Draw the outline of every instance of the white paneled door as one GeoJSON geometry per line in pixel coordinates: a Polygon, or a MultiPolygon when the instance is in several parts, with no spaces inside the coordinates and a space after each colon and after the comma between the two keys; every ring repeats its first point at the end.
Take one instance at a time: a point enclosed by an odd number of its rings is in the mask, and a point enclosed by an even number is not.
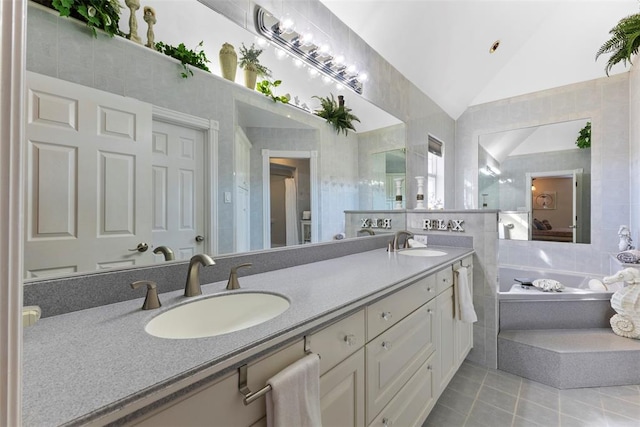
{"type": "Polygon", "coordinates": [[[152,245],[152,236],[149,220],[151,213],[151,142],[152,108],[149,104],[29,72],[27,78],[26,144],[25,152],[26,164],[26,228],[24,265],[27,277],[38,277],[153,262],[152,251],[134,250],[141,244],[152,245]]]}
{"type": "MultiPolygon", "coordinates": [[[[172,249],[176,259],[189,259],[197,253],[204,252],[205,242],[203,206],[204,194],[203,185],[204,151],[204,131],[153,120],[152,164],[152,223],[154,248],[163,245],[172,249]]],[[[157,255],[156,261],[160,262],[164,261],[163,255],[157,255]]]]}

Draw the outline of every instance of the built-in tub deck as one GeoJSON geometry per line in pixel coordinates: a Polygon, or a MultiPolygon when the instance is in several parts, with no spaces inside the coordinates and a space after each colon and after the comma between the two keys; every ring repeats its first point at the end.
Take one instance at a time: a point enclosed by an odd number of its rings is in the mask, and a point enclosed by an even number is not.
{"type": "Polygon", "coordinates": [[[547,271],[526,271],[501,267],[500,272],[498,355],[498,369],[561,389],[634,384],[640,383],[640,341],[617,336],[611,330],[609,320],[615,313],[609,304],[613,292],[593,291],[587,288],[590,277],[547,271]],[[514,285],[514,277],[551,278],[559,281],[569,287],[563,292],[543,292],[536,289],[525,289],[514,285]]]}

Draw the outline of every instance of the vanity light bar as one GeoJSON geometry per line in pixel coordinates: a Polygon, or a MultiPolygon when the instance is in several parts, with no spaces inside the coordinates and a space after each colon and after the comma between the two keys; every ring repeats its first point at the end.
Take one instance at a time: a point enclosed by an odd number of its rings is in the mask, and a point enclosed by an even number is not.
{"type": "Polygon", "coordinates": [[[289,31],[285,32],[280,26],[280,21],[269,12],[256,4],[255,13],[255,18],[257,32],[287,52],[291,54],[305,63],[359,94],[363,94],[363,84],[359,79],[359,74],[346,65],[338,62],[334,57],[327,53],[321,51],[320,47],[314,44],[307,45],[302,42],[302,36],[294,31],[289,31]]]}

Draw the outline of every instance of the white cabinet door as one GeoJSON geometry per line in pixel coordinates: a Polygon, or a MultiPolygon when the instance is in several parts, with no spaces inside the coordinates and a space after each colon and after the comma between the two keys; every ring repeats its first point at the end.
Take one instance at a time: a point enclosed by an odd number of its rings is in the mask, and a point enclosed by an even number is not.
{"type": "Polygon", "coordinates": [[[326,373],[320,379],[320,394],[322,423],[323,427],[356,427],[365,425],[365,392],[364,388],[365,378],[365,357],[364,348],[361,349],[326,373]]]}
{"type": "Polygon", "coordinates": [[[370,424],[370,427],[415,426],[421,426],[435,404],[435,400],[432,385],[432,378],[434,369],[433,364],[435,357],[435,353],[427,360],[401,390],[370,424]]]}
{"type": "MultiPolygon", "coordinates": [[[[459,366],[464,360],[473,346],[473,324],[463,322],[455,318],[455,324],[456,346],[455,352],[457,357],[457,365],[459,366]]],[[[473,266],[469,264],[467,271],[467,275],[470,293],[473,297],[473,266]]]]}
{"type": "Polygon", "coordinates": [[[373,340],[366,345],[367,381],[366,385],[367,421],[369,424],[374,418],[434,351],[434,346],[431,331],[432,312],[430,308],[431,304],[426,304],[373,340]]]}
{"type": "Polygon", "coordinates": [[[454,318],[454,311],[453,288],[450,287],[436,298],[436,327],[437,339],[436,343],[437,359],[436,381],[437,383],[437,395],[439,395],[453,376],[457,367],[457,358],[455,352],[456,342],[454,318]]]}
{"type": "MultiPolygon", "coordinates": [[[[136,420],[133,425],[153,427],[223,426],[244,427],[260,424],[266,413],[264,396],[247,406],[243,405],[243,398],[238,389],[238,372],[234,372],[212,384],[208,384],[200,388],[196,389],[158,409],[142,421],[136,420]]],[[[265,386],[267,380],[278,372],[294,362],[304,356],[304,343],[300,341],[292,345],[269,355],[262,359],[249,364],[247,377],[249,390],[256,391],[265,386]]]]}

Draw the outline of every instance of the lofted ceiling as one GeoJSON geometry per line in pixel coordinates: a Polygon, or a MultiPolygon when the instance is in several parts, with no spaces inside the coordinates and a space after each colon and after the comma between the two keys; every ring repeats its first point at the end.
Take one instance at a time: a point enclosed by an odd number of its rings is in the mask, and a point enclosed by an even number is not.
{"type": "MultiPolygon", "coordinates": [[[[509,1],[469,0],[321,0],[335,15],[351,28],[382,56],[456,120],[469,106],[606,76],[604,68],[608,56],[595,61],[595,52],[609,37],[608,31],[622,18],[639,11],[639,0],[513,0],[509,1]],[[500,46],[494,54],[488,53],[495,40],[500,40],[500,46]]],[[[625,68],[618,64],[610,74],[625,72],[625,68]]]]}

